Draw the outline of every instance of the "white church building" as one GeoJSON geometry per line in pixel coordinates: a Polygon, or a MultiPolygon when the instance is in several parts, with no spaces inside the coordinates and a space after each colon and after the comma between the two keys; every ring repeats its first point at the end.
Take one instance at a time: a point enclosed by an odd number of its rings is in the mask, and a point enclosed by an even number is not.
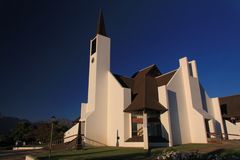
{"type": "MultiPolygon", "coordinates": [[[[125,147],[141,147],[145,149],[157,146],[171,146],[180,144],[195,143],[207,143],[212,138],[222,138],[222,135],[224,126],[220,106],[219,98],[210,98],[199,82],[196,60],[189,61],[186,57],[179,59],[179,67],[174,70],[167,73],[161,73],[156,65],[149,66],[138,71],[130,77],[125,77],[111,72],[110,63],[110,57],[111,39],[106,35],[102,13],[99,18],[97,32],[96,36],[90,41],[90,52],[88,94],[88,98],[87,103],[82,103],[81,108],[80,123],[78,123],[65,133],[65,137],[68,137],[74,133],[83,134],[85,143],[96,145],[116,146],[125,147]]],[[[73,137],[65,141],[67,142],[75,138],[73,137]]]]}

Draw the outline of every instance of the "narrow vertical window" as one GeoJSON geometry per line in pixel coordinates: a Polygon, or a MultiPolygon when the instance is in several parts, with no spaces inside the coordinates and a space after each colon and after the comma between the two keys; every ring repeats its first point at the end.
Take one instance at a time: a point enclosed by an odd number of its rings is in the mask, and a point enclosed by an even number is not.
{"type": "Polygon", "coordinates": [[[193,76],[193,72],[191,63],[189,63],[189,72],[190,76],[193,76]]]}
{"type": "Polygon", "coordinates": [[[96,51],[96,38],[92,41],[91,48],[91,55],[93,55],[96,51]]]}

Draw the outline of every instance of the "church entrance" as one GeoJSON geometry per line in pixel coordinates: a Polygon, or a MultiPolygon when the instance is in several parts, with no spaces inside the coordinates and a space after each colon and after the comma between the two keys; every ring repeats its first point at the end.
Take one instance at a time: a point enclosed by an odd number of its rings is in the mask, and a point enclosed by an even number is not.
{"type": "Polygon", "coordinates": [[[148,139],[150,143],[152,143],[157,142],[155,143],[162,142],[166,142],[166,138],[165,140],[162,136],[162,133],[160,117],[160,113],[155,111],[150,111],[152,112],[148,112],[147,117],[148,135],[148,139]]]}

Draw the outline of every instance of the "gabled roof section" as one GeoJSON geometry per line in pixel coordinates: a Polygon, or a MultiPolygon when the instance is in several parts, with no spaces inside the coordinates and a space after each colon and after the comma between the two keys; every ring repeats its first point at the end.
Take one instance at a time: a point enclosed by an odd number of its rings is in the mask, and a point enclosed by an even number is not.
{"type": "Polygon", "coordinates": [[[133,79],[131,78],[125,77],[120,75],[114,74],[113,75],[121,85],[122,87],[127,88],[131,88],[133,85],[133,79]]]}
{"type": "Polygon", "coordinates": [[[155,64],[153,64],[140,70],[136,72],[132,75],[132,78],[135,78],[137,74],[138,75],[141,71],[141,73],[145,73],[150,71],[150,74],[157,76],[160,76],[162,74],[158,68],[155,64]]]}
{"type": "Polygon", "coordinates": [[[134,102],[138,102],[140,98],[141,97],[137,96],[136,100],[128,106],[124,111],[125,112],[131,112],[129,113],[133,112],[144,111],[148,111],[152,110],[157,111],[163,113],[166,111],[168,110],[163,106],[163,105],[158,102],[155,102],[155,104],[151,106],[145,107],[147,106],[143,105],[135,104],[134,102]]]}
{"type": "Polygon", "coordinates": [[[175,74],[177,70],[173,70],[175,71],[172,71],[168,73],[161,75],[155,78],[157,83],[158,88],[160,86],[167,85],[168,83],[174,75],[175,74]]]}
{"type": "Polygon", "coordinates": [[[161,73],[155,64],[141,70],[134,75],[132,79],[133,79],[133,86],[131,87],[132,91],[132,103],[123,111],[128,112],[133,112],[142,111],[153,110],[161,112],[165,112],[167,110],[164,106],[159,103],[157,83],[156,82],[155,77],[161,75],[161,73]]]}
{"type": "Polygon", "coordinates": [[[163,75],[155,64],[153,64],[137,72],[131,77],[130,78],[115,74],[113,74],[116,79],[121,85],[122,87],[131,89],[131,98],[132,100],[130,105],[125,108],[124,112],[134,112],[152,110],[158,111],[161,113],[165,112],[167,109],[159,102],[158,93],[158,87],[164,85],[166,85],[174,75],[175,74],[177,70],[164,74],[163,75]]]}
{"type": "Polygon", "coordinates": [[[158,68],[155,64],[153,64],[149,66],[145,68],[144,68],[137,72],[135,76],[138,74],[150,74],[155,77],[158,76],[162,75],[162,74],[158,68]]]}

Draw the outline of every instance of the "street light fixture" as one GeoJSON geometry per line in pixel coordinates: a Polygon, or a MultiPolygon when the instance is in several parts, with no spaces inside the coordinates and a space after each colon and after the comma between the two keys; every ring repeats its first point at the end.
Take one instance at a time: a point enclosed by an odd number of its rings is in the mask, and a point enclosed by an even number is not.
{"type": "Polygon", "coordinates": [[[52,116],[51,119],[51,129],[50,136],[49,149],[49,160],[51,159],[51,154],[52,146],[52,142],[53,132],[54,122],[56,121],[56,117],[54,116],[52,116]]]}

